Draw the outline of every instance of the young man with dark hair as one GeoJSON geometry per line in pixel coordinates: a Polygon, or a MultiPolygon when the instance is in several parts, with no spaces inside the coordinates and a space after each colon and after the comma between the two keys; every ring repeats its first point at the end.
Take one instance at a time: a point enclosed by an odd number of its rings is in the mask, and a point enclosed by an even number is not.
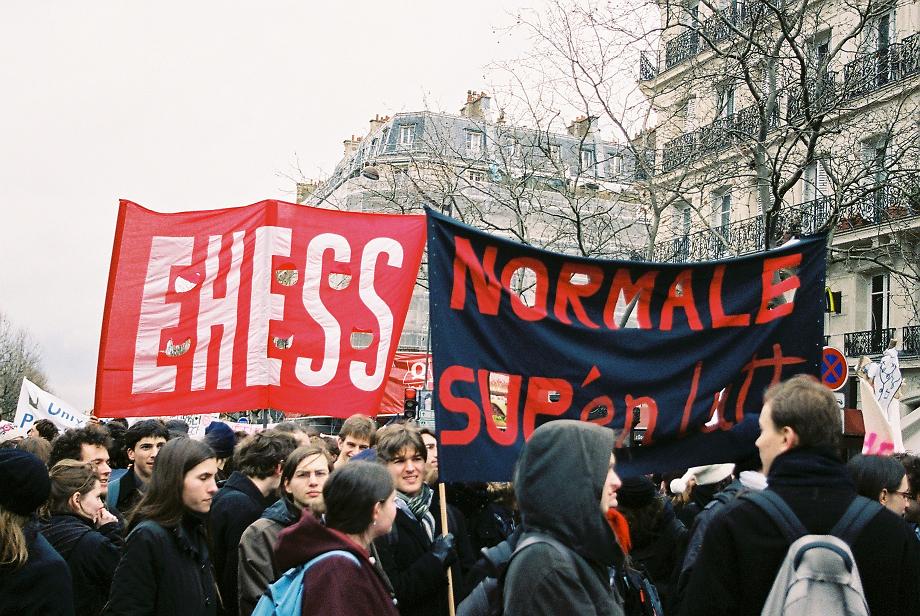
{"type": "Polygon", "coordinates": [[[465,596],[462,574],[472,566],[474,561],[462,515],[456,509],[448,505],[448,534],[443,535],[439,511],[433,507],[434,493],[424,480],[427,449],[418,430],[408,425],[395,425],[387,428],[376,444],[377,455],[393,476],[397,492],[397,516],[390,533],[377,539],[375,543],[380,557],[380,563],[392,583],[401,616],[442,616],[448,613],[446,570],[451,567],[455,591],[455,601],[459,603],[465,596]]]}
{"type": "Polygon", "coordinates": [[[374,446],[377,427],[373,419],[361,414],[355,414],[346,419],[342,426],[337,438],[337,443],[339,451],[338,457],[335,463],[336,468],[348,462],[353,455],[374,446]]]}
{"type": "Polygon", "coordinates": [[[282,467],[285,461],[298,446],[292,434],[268,430],[258,433],[238,447],[234,459],[235,470],[214,497],[210,512],[210,538],[213,546],[212,559],[223,604],[220,614],[236,616],[239,612],[238,593],[238,549],[244,530],[261,516],[262,512],[275,501],[281,479],[282,467]]]}
{"type": "Polygon", "coordinates": [[[892,456],[899,460],[905,469],[909,487],[909,491],[911,496],[908,500],[904,518],[910,526],[918,540],[920,540],[920,457],[907,453],[898,453],[892,456]]]}
{"type": "Polygon", "coordinates": [[[281,576],[275,557],[275,548],[279,535],[283,529],[297,522],[304,511],[309,510],[318,518],[324,512],[322,490],[333,468],[333,460],[324,444],[312,444],[296,448],[285,461],[282,470],[280,488],[280,498],[263,512],[260,518],[251,524],[242,535],[239,545],[239,569],[238,573],[239,605],[241,616],[249,616],[267,587],[281,576]]]}
{"type": "Polygon", "coordinates": [[[108,451],[111,441],[105,429],[90,425],[82,428],[68,430],[59,435],[53,442],[48,467],[52,468],[58,461],[65,459],[72,459],[92,464],[101,485],[104,496],[107,491],[112,469],[109,464],[110,456],[108,451]]]}
{"type": "Polygon", "coordinates": [[[169,432],[161,421],[154,419],[138,421],[126,431],[122,439],[126,456],[131,466],[126,470],[113,472],[106,500],[107,508],[111,511],[116,510],[128,518],[142,496],[151,477],[157,455],[169,438],[169,432]]]}
{"type": "MultiPolygon", "coordinates": [[[[762,493],[772,492],[783,500],[810,534],[828,534],[857,496],[855,488],[837,454],[842,425],[840,412],[831,391],[810,376],[800,375],[770,387],[764,395],[764,404],[759,418],[761,433],[756,442],[769,487],[762,493]]],[[[784,534],[759,505],[745,498],[739,498],[725,508],[725,512],[711,521],[681,605],[683,615],[735,615],[760,613],[789,547],[784,534]],[[701,597],[718,597],[716,601],[701,600],[701,597]]],[[[879,508],[851,545],[871,614],[920,614],[920,546],[901,518],[885,508],[879,508]]]]}
{"type": "Polygon", "coordinates": [[[427,428],[421,428],[419,432],[425,445],[426,453],[425,481],[428,485],[433,487],[437,484],[439,476],[438,467],[438,441],[433,431],[427,428]]]}
{"type": "Polygon", "coordinates": [[[47,419],[40,419],[34,423],[28,432],[28,436],[33,437],[39,437],[51,442],[59,434],[59,430],[54,423],[47,419]]]}

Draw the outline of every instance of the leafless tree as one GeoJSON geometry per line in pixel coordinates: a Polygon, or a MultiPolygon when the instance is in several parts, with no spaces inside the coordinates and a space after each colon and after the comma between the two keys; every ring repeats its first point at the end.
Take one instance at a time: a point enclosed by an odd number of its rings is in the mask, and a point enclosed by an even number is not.
{"type": "Polygon", "coordinates": [[[0,418],[11,421],[15,414],[21,389],[23,378],[28,379],[43,389],[47,389],[47,378],[41,366],[41,353],[39,347],[26,330],[16,327],[4,314],[0,312],[0,418]]]}

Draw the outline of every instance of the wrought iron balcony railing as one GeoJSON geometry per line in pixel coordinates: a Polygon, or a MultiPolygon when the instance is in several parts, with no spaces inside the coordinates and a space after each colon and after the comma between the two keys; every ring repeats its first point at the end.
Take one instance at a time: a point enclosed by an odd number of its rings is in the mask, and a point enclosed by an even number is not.
{"type": "Polygon", "coordinates": [[[887,348],[889,341],[895,337],[896,328],[884,328],[871,330],[848,333],[844,334],[844,354],[848,357],[854,357],[880,355],[887,348]]]}
{"type": "Polygon", "coordinates": [[[885,48],[861,55],[844,67],[843,76],[846,99],[853,99],[920,72],[920,34],[915,34],[898,43],[894,43],[885,48]]]}
{"type": "MultiPolygon", "coordinates": [[[[662,169],[666,172],[689,163],[697,156],[720,151],[735,143],[756,136],[760,129],[762,106],[755,104],[744,108],[728,116],[720,118],[707,125],[689,133],[685,133],[665,144],[662,153],[662,169]]],[[[767,130],[771,130],[778,125],[779,116],[778,109],[774,108],[766,119],[767,130]]]]}
{"type": "Polygon", "coordinates": [[[881,224],[896,220],[920,215],[920,204],[895,186],[887,185],[867,194],[854,204],[841,208],[836,230],[838,232],[845,232],[876,224],[881,224]]]}
{"type": "Polygon", "coordinates": [[[665,70],[669,69],[678,64],[692,58],[710,46],[732,38],[736,30],[742,30],[749,27],[763,12],[763,5],[758,2],[737,2],[728,7],[717,12],[705,20],[668,41],[665,47],[665,70]]]}
{"type": "Polygon", "coordinates": [[[641,81],[647,81],[655,78],[658,73],[657,61],[653,62],[645,52],[640,53],[639,75],[641,81]]]}
{"type": "Polygon", "coordinates": [[[800,87],[787,89],[786,102],[786,118],[791,121],[803,116],[807,106],[814,113],[826,112],[839,104],[840,93],[841,89],[837,83],[838,76],[836,72],[827,72],[819,78],[815,75],[807,86],[808,101],[805,100],[806,88],[800,87]]]}
{"type": "Polygon", "coordinates": [[[916,356],[920,355],[920,326],[906,326],[902,328],[902,335],[900,356],[916,356]]]}

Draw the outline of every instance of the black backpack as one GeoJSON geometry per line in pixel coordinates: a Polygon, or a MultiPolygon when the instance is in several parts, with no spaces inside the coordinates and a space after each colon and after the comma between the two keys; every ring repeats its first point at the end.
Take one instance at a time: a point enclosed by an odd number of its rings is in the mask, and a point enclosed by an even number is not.
{"type": "MultiPolygon", "coordinates": [[[[529,546],[539,543],[546,543],[556,548],[574,569],[574,562],[570,550],[554,538],[541,533],[527,532],[514,547],[510,539],[502,542],[496,546],[482,551],[488,574],[486,578],[476,586],[458,607],[457,616],[501,616],[503,612],[503,591],[506,573],[513,557],[529,546]]],[[[623,598],[625,616],[661,616],[663,613],[660,600],[655,586],[644,572],[629,566],[624,566],[621,572],[611,578],[612,583],[623,598]]]]}
{"type": "Polygon", "coordinates": [[[516,546],[512,547],[511,539],[503,541],[494,547],[482,550],[483,558],[486,562],[487,577],[476,586],[457,608],[457,616],[500,616],[503,612],[503,591],[506,572],[514,556],[530,546],[539,543],[546,543],[556,548],[574,568],[574,563],[570,551],[557,540],[545,534],[529,532],[518,540],[516,546]]]}

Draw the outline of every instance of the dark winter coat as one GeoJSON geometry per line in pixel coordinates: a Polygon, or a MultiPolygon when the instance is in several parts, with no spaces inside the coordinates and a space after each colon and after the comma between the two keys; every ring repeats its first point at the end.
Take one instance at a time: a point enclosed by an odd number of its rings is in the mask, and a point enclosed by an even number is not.
{"type": "MultiPolygon", "coordinates": [[[[377,539],[375,543],[380,558],[380,562],[394,589],[398,603],[399,613],[403,616],[445,616],[449,613],[446,571],[439,560],[431,553],[432,543],[422,525],[410,512],[403,508],[398,501],[397,515],[390,533],[377,539]]],[[[466,596],[466,588],[463,582],[464,574],[475,564],[462,515],[453,506],[448,506],[448,530],[455,536],[458,562],[451,567],[454,584],[454,597],[457,604],[466,596]]],[[[434,498],[430,510],[435,520],[435,536],[442,534],[438,502],[434,498]]]]}
{"type": "Polygon", "coordinates": [[[631,533],[632,545],[630,556],[647,574],[656,587],[666,613],[668,613],[674,597],[676,582],[688,540],[688,531],[676,516],[673,509],[666,504],[656,523],[648,533],[631,533]]]}
{"type": "Polygon", "coordinates": [[[67,565],[63,559],[37,530],[34,526],[28,525],[24,531],[28,550],[28,559],[25,565],[15,570],[7,566],[0,566],[0,616],[22,616],[28,614],[47,616],[74,616],[73,591],[71,575],[67,565]]]}
{"type": "Polygon", "coordinates": [[[516,493],[522,516],[523,536],[530,530],[548,534],[569,548],[569,559],[550,544],[542,543],[534,544],[517,554],[508,568],[504,589],[504,612],[506,616],[556,616],[569,614],[583,616],[617,616],[623,613],[621,598],[610,584],[609,568],[623,564],[623,556],[600,505],[602,491],[608,472],[615,436],[612,430],[584,422],[557,420],[541,426],[527,443],[519,459],[515,482],[516,493]]]}
{"type": "MultiPolygon", "coordinates": [[[[769,517],[755,504],[741,498],[726,506],[724,512],[711,522],[681,605],[681,614],[714,616],[759,614],[789,546],[769,517]]],[[[888,510],[881,510],[868,524],[851,547],[858,567],[870,611],[875,616],[920,614],[920,545],[902,519],[888,510]]],[[[795,448],[775,457],[768,476],[768,487],[782,497],[810,533],[825,534],[836,524],[857,494],[845,468],[832,453],[808,448],[795,448]]]]}
{"type": "Polygon", "coordinates": [[[232,473],[222,488],[215,494],[210,511],[209,522],[213,561],[221,596],[225,598],[221,614],[228,616],[235,616],[239,613],[238,592],[238,549],[241,538],[247,527],[260,518],[264,510],[273,503],[275,499],[266,499],[252,481],[242,473],[237,471],[232,473]]]}
{"type": "Polygon", "coordinates": [[[114,480],[110,479],[107,495],[106,504],[107,508],[112,512],[116,511],[122,516],[129,519],[133,511],[142,498],[141,483],[131,467],[124,472],[119,474],[114,480]]]}
{"type": "Polygon", "coordinates": [[[96,530],[91,523],[74,514],[54,514],[48,522],[41,525],[41,532],[49,542],[68,564],[72,576],[74,591],[74,604],[76,616],[98,616],[107,600],[115,570],[121,558],[124,541],[122,537],[123,529],[119,522],[107,524],[96,530]]]}
{"type": "Polygon", "coordinates": [[[212,566],[209,559],[204,524],[199,517],[187,514],[178,526],[169,529],[149,520],[137,524],[127,537],[124,555],[116,570],[111,590],[109,603],[104,612],[104,616],[216,616],[218,600],[212,566]]]}
{"type": "Polygon", "coordinates": [[[285,570],[279,569],[275,556],[275,548],[280,532],[298,521],[301,512],[290,501],[281,498],[263,512],[261,517],[250,525],[243,533],[238,548],[239,559],[238,570],[239,608],[241,616],[249,616],[268,585],[278,579],[285,570]]]}
{"type": "Polygon", "coordinates": [[[385,580],[369,559],[368,552],[338,531],[324,527],[313,515],[304,515],[299,522],[280,532],[276,556],[280,569],[285,570],[303,564],[324,553],[335,550],[344,550],[359,559],[357,564],[343,556],[331,556],[310,567],[304,576],[304,590],[302,608],[302,616],[336,615],[361,616],[398,616],[392,595],[388,592],[385,580]]]}

